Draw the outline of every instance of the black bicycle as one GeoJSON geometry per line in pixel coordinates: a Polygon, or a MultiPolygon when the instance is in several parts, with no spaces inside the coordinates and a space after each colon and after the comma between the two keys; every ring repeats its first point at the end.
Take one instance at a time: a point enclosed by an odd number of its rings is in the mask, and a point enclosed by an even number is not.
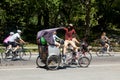
{"type": "Polygon", "coordinates": [[[13,51],[14,47],[13,47],[10,49],[3,49],[2,53],[1,51],[1,56],[4,61],[8,61],[20,59],[21,60],[30,60],[31,56],[31,51],[27,49],[25,49],[23,45],[20,45],[20,48],[14,52],[13,51]]]}

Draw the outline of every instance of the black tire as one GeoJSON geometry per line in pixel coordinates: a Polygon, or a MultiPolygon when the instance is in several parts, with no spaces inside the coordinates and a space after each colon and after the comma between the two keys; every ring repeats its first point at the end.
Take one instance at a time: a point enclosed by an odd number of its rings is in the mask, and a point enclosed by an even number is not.
{"type": "Polygon", "coordinates": [[[81,67],[85,68],[89,66],[90,62],[89,58],[85,57],[82,57],[78,59],[78,63],[80,66],[81,67]]]}
{"type": "Polygon", "coordinates": [[[98,49],[96,52],[96,54],[98,57],[102,57],[104,53],[102,50],[98,49]]]}
{"type": "Polygon", "coordinates": [[[112,46],[110,46],[108,54],[110,56],[114,56],[114,50],[112,46]]]}
{"type": "Polygon", "coordinates": [[[89,58],[90,62],[92,59],[92,54],[90,52],[86,52],[85,51],[84,56],[89,58]]]}
{"type": "Polygon", "coordinates": [[[39,55],[36,60],[36,63],[37,67],[42,68],[43,68],[47,65],[45,63],[47,62],[43,62],[41,58],[40,57],[39,55]]]}
{"type": "Polygon", "coordinates": [[[6,61],[6,56],[5,52],[2,52],[1,55],[2,60],[6,61]]]}
{"type": "Polygon", "coordinates": [[[9,53],[5,53],[5,51],[1,53],[1,57],[3,61],[11,61],[13,57],[12,53],[7,52],[9,53]]]}
{"type": "Polygon", "coordinates": [[[21,60],[27,60],[27,61],[31,59],[31,54],[32,56],[31,51],[27,50],[21,50],[23,51],[18,51],[18,55],[19,55],[21,60]]]}
{"type": "Polygon", "coordinates": [[[54,70],[58,69],[58,68],[60,65],[60,57],[56,55],[52,55],[48,57],[46,63],[47,68],[50,70],[54,70]]]}

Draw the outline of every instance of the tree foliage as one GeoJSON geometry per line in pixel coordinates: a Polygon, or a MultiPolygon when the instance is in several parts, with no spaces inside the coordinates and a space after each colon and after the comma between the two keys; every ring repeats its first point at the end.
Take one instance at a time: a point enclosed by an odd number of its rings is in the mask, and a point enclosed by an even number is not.
{"type": "Polygon", "coordinates": [[[54,27],[63,26],[67,26],[67,24],[72,23],[76,26],[75,28],[79,35],[79,37],[88,36],[92,36],[90,37],[94,39],[103,31],[109,32],[113,30],[116,31],[117,31],[118,35],[120,32],[120,25],[119,21],[120,17],[120,5],[119,7],[120,1],[118,0],[1,0],[0,3],[0,35],[1,37],[0,41],[1,41],[8,35],[10,31],[12,31],[16,32],[17,29],[21,29],[22,30],[24,35],[23,36],[24,39],[29,42],[35,43],[35,41],[36,35],[39,30],[54,27]]]}

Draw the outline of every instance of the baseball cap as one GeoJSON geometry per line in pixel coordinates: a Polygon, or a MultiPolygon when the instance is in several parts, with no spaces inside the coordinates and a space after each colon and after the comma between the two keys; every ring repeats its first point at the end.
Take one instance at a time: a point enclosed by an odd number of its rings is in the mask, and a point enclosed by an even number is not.
{"type": "Polygon", "coordinates": [[[70,23],[69,26],[73,26],[74,25],[70,23]]]}
{"type": "Polygon", "coordinates": [[[10,35],[13,35],[14,33],[15,32],[10,32],[10,35]]]}
{"type": "Polygon", "coordinates": [[[21,30],[17,30],[18,34],[19,33],[23,32],[21,30]]]}

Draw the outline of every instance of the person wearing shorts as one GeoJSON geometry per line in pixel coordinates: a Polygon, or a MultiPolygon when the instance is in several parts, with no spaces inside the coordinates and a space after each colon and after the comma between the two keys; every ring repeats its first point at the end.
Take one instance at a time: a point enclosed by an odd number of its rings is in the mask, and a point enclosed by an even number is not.
{"type": "Polygon", "coordinates": [[[13,34],[9,40],[9,42],[11,46],[9,47],[13,48],[11,47],[15,47],[13,51],[14,53],[18,48],[19,50],[19,44],[21,43],[25,43],[25,41],[20,37],[22,36],[20,36],[22,32],[20,31],[22,30],[17,30],[17,34],[16,32],[14,35],[13,34]],[[18,42],[17,43],[17,41],[18,41],[18,42]]]}
{"type": "Polygon", "coordinates": [[[67,28],[65,28],[63,29],[67,32],[65,32],[65,36],[64,49],[64,53],[63,51],[64,55],[66,54],[66,50],[69,44],[73,47],[76,52],[77,47],[73,41],[72,41],[74,33],[75,35],[76,33],[76,32],[74,28],[73,24],[69,24],[67,28]]]}

